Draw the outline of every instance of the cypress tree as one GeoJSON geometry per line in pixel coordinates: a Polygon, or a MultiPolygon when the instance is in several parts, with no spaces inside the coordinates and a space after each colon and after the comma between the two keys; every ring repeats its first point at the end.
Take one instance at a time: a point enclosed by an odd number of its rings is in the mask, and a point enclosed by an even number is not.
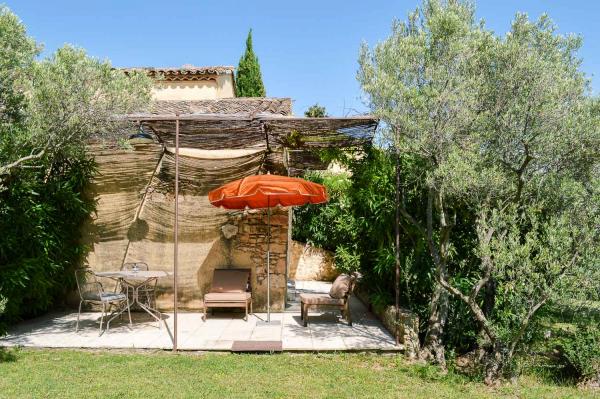
{"type": "Polygon", "coordinates": [[[236,75],[236,93],[238,97],[262,97],[266,96],[266,93],[263,82],[258,59],[253,50],[252,39],[252,30],[250,29],[246,42],[246,47],[245,52],[240,59],[236,75]]]}
{"type": "Polygon", "coordinates": [[[306,117],[328,117],[328,115],[325,107],[321,106],[317,103],[315,103],[315,104],[309,107],[304,113],[306,117]]]}

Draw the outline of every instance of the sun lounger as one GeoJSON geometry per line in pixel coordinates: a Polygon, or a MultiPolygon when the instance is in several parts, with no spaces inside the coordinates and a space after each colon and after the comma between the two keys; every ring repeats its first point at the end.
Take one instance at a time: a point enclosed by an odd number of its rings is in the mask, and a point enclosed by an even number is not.
{"type": "Polygon", "coordinates": [[[349,306],[349,299],[353,292],[356,281],[360,276],[357,272],[351,275],[343,274],[336,278],[329,293],[325,294],[318,294],[304,293],[300,295],[301,301],[301,318],[305,327],[308,325],[308,310],[322,307],[335,308],[339,309],[349,325],[352,325],[351,313],[349,306]]]}
{"type": "Polygon", "coordinates": [[[215,269],[211,286],[209,292],[204,295],[204,320],[206,320],[207,314],[207,308],[245,308],[245,320],[248,321],[248,308],[252,315],[252,302],[250,284],[250,278],[251,274],[250,269],[215,269]]]}

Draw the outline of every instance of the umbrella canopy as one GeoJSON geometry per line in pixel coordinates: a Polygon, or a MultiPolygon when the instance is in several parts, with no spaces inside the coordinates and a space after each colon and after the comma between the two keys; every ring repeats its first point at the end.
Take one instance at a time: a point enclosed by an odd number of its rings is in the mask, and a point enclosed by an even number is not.
{"type": "Polygon", "coordinates": [[[210,192],[208,198],[212,205],[229,209],[253,209],[274,207],[278,205],[283,206],[296,206],[310,203],[315,204],[327,202],[328,198],[325,186],[298,178],[266,174],[250,176],[228,183],[210,192]]]}

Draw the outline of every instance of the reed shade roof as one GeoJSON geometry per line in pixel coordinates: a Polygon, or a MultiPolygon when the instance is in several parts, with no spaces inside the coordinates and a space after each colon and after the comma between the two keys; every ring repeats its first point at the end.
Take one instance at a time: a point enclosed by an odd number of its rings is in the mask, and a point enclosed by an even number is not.
{"type": "MultiPolygon", "coordinates": [[[[211,206],[207,196],[209,192],[230,181],[259,173],[264,160],[264,151],[256,151],[240,155],[233,153],[220,158],[211,159],[201,153],[192,156],[179,154],[179,183],[180,195],[184,195],[186,200],[179,205],[179,242],[194,242],[200,240],[214,240],[214,234],[227,220],[227,212],[211,206]]],[[[173,205],[174,195],[175,167],[175,155],[173,149],[167,148],[164,152],[157,172],[153,177],[148,188],[148,201],[145,202],[143,215],[149,226],[149,232],[145,238],[158,242],[173,235],[175,213],[173,205]]]]}
{"type": "MultiPolygon", "coordinates": [[[[224,149],[259,148],[266,148],[265,133],[262,125],[258,121],[246,120],[186,120],[180,122],[179,141],[180,147],[194,148],[207,150],[224,149]]],[[[142,122],[143,126],[154,131],[164,144],[169,147],[175,147],[175,135],[174,122],[172,121],[146,121],[142,122]]]]}
{"type": "Polygon", "coordinates": [[[324,186],[298,178],[266,174],[250,176],[228,183],[208,193],[208,199],[213,206],[229,209],[251,209],[268,208],[278,206],[294,206],[308,204],[317,204],[327,202],[328,198],[327,192],[324,186]]]}
{"type": "Polygon", "coordinates": [[[360,146],[371,141],[378,123],[377,119],[367,116],[361,116],[342,118],[304,118],[267,114],[189,114],[179,115],[133,114],[127,115],[127,119],[140,122],[144,127],[153,131],[168,146],[174,146],[175,119],[180,118],[180,146],[208,150],[230,148],[265,148],[273,152],[284,148],[299,149],[313,149],[334,147],[339,148],[352,148],[360,146]]]}
{"type": "MultiPolygon", "coordinates": [[[[181,192],[185,194],[202,195],[207,195],[208,192],[226,183],[235,179],[239,179],[250,174],[255,174],[259,172],[264,162],[264,151],[258,151],[254,153],[240,156],[216,159],[209,159],[180,155],[179,160],[180,164],[179,185],[181,192]]],[[[173,192],[175,175],[175,153],[168,149],[164,152],[164,156],[159,174],[160,181],[157,185],[160,185],[161,192],[173,192]]]]}
{"type": "Polygon", "coordinates": [[[371,141],[377,126],[377,120],[371,117],[327,118],[285,118],[262,119],[266,131],[269,148],[273,150],[283,147],[290,148],[328,148],[332,147],[345,148],[363,145],[371,141]]]}
{"type": "MultiPolygon", "coordinates": [[[[289,176],[302,176],[308,167],[313,170],[324,170],[328,168],[328,163],[322,160],[319,156],[319,154],[314,151],[306,150],[301,150],[287,149],[286,154],[285,167],[286,171],[289,176]]],[[[275,167],[277,164],[272,165],[268,164],[265,169],[270,170],[276,170],[275,167]]],[[[272,154],[281,154],[277,152],[272,154]]]]}

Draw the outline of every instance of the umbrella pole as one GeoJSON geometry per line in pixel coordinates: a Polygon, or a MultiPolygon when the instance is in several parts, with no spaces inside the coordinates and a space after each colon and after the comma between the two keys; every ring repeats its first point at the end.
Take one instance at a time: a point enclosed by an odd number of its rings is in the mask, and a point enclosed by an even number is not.
{"type": "Polygon", "coordinates": [[[268,224],[267,247],[267,322],[270,323],[270,247],[271,230],[270,215],[271,217],[270,199],[267,195],[268,218],[268,224]]]}

